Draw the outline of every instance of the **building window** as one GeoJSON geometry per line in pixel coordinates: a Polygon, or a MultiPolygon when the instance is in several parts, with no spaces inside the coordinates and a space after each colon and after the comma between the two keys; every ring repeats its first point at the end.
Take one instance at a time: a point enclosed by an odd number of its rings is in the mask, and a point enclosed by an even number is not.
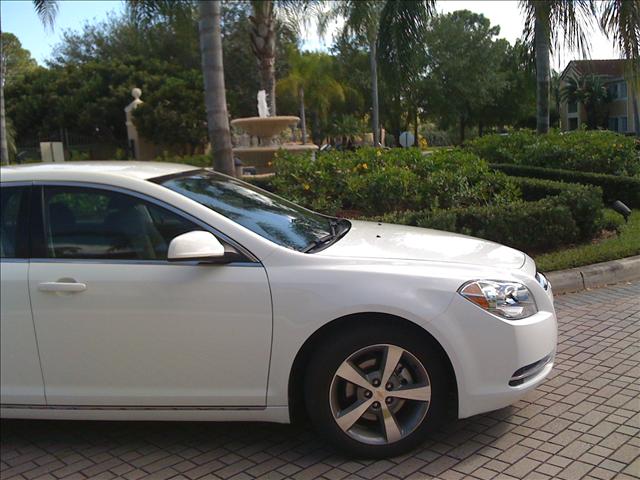
{"type": "Polygon", "coordinates": [[[610,117],[609,122],[608,129],[614,131],[623,133],[627,132],[628,125],[626,116],[622,116],[620,117],[610,117]]]}
{"type": "Polygon", "coordinates": [[[627,85],[625,81],[613,83],[608,86],[609,92],[613,100],[623,100],[627,98],[627,85]]]}
{"type": "Polygon", "coordinates": [[[578,119],[577,117],[573,117],[568,119],[569,123],[569,130],[576,130],[578,127],[578,119]]]}
{"type": "Polygon", "coordinates": [[[577,103],[578,102],[569,102],[568,105],[568,113],[577,113],[578,108],[577,103]]]}

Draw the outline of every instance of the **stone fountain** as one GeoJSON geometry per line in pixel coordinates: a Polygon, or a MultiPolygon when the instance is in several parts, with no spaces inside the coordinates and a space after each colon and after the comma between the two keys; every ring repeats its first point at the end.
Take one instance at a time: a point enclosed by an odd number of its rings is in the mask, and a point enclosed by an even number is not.
{"type": "Polygon", "coordinates": [[[258,94],[258,110],[259,116],[255,117],[239,118],[231,121],[231,125],[245,132],[249,136],[233,148],[234,155],[242,161],[243,168],[254,167],[256,174],[273,173],[271,162],[277,151],[281,149],[296,152],[316,151],[318,147],[313,144],[303,144],[291,142],[281,143],[273,139],[289,127],[297,125],[301,118],[295,116],[269,116],[265,91],[261,90],[258,94]]]}

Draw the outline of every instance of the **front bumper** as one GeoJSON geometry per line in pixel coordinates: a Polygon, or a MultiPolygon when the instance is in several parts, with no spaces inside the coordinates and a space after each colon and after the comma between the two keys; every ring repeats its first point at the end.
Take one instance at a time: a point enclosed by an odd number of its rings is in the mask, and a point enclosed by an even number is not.
{"type": "Polygon", "coordinates": [[[539,310],[535,315],[522,320],[505,320],[490,314],[457,294],[444,315],[432,324],[441,332],[446,332],[446,347],[455,370],[458,389],[458,417],[463,418],[508,406],[542,383],[553,367],[557,342],[557,324],[551,290],[537,290],[536,300],[539,310]]]}

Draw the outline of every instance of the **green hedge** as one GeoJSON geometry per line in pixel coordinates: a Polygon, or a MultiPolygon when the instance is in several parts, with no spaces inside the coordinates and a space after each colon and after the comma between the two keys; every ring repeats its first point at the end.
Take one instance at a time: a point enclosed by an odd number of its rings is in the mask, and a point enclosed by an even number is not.
{"type": "Polygon", "coordinates": [[[386,222],[456,232],[490,240],[529,252],[539,252],[551,250],[560,246],[570,244],[579,240],[580,233],[569,208],[551,200],[547,199],[534,202],[515,202],[501,207],[472,207],[464,209],[457,208],[445,210],[427,210],[390,213],[377,219],[386,222]]]}
{"type": "Polygon", "coordinates": [[[640,254],[640,212],[632,212],[628,223],[624,223],[620,215],[610,212],[606,215],[618,226],[618,235],[606,238],[598,242],[590,242],[570,248],[548,253],[535,257],[536,264],[541,271],[550,271],[570,268],[632,256],[640,254]]]}
{"type": "Polygon", "coordinates": [[[602,211],[604,207],[601,187],[591,186],[540,179],[521,177],[512,177],[519,187],[524,201],[531,202],[547,199],[558,205],[562,205],[569,208],[580,233],[578,240],[584,240],[592,238],[601,227],[603,222],[602,211]]]}
{"type": "Polygon", "coordinates": [[[553,168],[577,171],[633,176],[640,175],[640,155],[637,150],[636,141],[632,138],[608,131],[597,131],[551,132],[545,135],[538,135],[528,130],[522,130],[505,135],[488,135],[477,138],[467,143],[467,149],[491,163],[503,163],[553,168]]]}
{"type": "Polygon", "coordinates": [[[610,225],[610,220],[603,217],[603,205],[600,188],[545,180],[526,178],[516,178],[524,200],[501,205],[477,207],[395,212],[374,218],[382,221],[457,232],[502,243],[529,252],[541,252],[590,239],[602,228],[610,225]]]}
{"type": "Polygon", "coordinates": [[[490,164],[491,168],[498,170],[511,176],[530,177],[598,186],[602,188],[605,203],[612,203],[616,200],[620,200],[630,207],[640,207],[640,178],[583,172],[579,172],[559,169],[554,169],[522,165],[502,164],[490,164]]]}
{"type": "Polygon", "coordinates": [[[277,193],[304,206],[329,214],[347,210],[370,216],[395,211],[505,204],[518,199],[519,193],[513,181],[504,174],[491,170],[486,162],[469,152],[458,149],[450,150],[441,150],[427,156],[417,149],[394,149],[387,151],[371,148],[364,148],[351,152],[330,152],[319,154],[314,158],[280,151],[274,162],[276,174],[271,183],[277,193]]]}

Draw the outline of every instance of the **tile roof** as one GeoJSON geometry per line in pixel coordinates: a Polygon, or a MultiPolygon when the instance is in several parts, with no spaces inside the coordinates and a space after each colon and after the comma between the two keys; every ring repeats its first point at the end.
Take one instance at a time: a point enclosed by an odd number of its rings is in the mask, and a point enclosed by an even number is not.
{"type": "Polygon", "coordinates": [[[606,60],[575,60],[570,62],[565,69],[562,75],[563,77],[566,73],[572,65],[581,75],[589,74],[604,75],[616,77],[623,77],[626,60],[622,59],[608,59],[606,60]]]}

